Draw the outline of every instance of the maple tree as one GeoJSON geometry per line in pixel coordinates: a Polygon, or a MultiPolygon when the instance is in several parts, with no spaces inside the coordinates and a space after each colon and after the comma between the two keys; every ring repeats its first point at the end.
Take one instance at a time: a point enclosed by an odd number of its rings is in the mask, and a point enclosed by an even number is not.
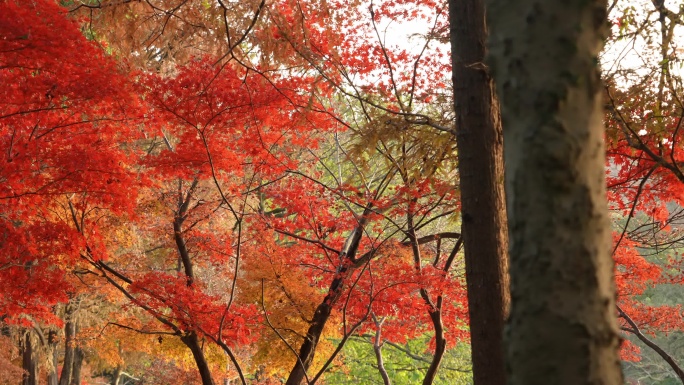
{"type": "MultiPolygon", "coordinates": [[[[174,328],[161,320],[169,320],[159,312],[161,308],[168,308],[170,302],[177,304],[168,310],[175,311],[175,318],[186,319],[180,323],[187,327],[189,323],[198,328],[205,328],[202,333],[209,334],[209,326],[199,324],[198,320],[190,320],[194,314],[189,314],[196,311],[182,305],[187,302],[182,296],[191,297],[194,302],[202,298],[211,303],[211,298],[202,297],[201,293],[182,293],[180,286],[184,282],[195,289],[197,281],[195,262],[189,258],[186,239],[204,236],[204,246],[209,248],[206,234],[192,234],[181,229],[182,223],[190,213],[186,212],[190,203],[190,199],[195,199],[197,194],[195,190],[203,178],[211,178],[219,196],[218,201],[222,209],[231,208],[231,201],[241,186],[237,187],[223,185],[224,178],[236,176],[234,174],[221,177],[219,174],[236,168],[241,161],[225,151],[231,148],[219,137],[207,132],[206,125],[209,121],[218,126],[228,123],[220,119],[221,104],[227,99],[236,95],[219,94],[215,100],[210,100],[213,96],[207,95],[206,101],[191,95],[185,100],[180,92],[176,95],[169,95],[166,89],[158,86],[174,87],[171,83],[180,85],[181,89],[187,88],[190,93],[196,92],[197,86],[209,86],[197,81],[197,79],[211,79],[211,83],[215,82],[216,90],[223,86],[225,91],[233,88],[241,79],[234,75],[227,77],[234,82],[232,86],[220,82],[227,73],[228,69],[221,69],[215,73],[189,72],[186,78],[182,73],[166,84],[158,79],[150,80],[151,87],[143,91],[155,110],[155,117],[145,123],[151,125],[161,123],[163,113],[168,113],[167,121],[180,120],[180,125],[171,128],[169,133],[160,132],[169,145],[173,142],[173,152],[169,154],[162,154],[150,162],[150,169],[160,173],[168,178],[182,180],[186,178],[186,184],[178,182],[181,189],[188,188],[181,192],[181,205],[176,208],[173,221],[175,244],[180,256],[178,267],[182,266],[185,276],[183,280],[179,281],[168,275],[160,274],[146,274],[142,271],[131,271],[124,266],[125,272],[119,270],[119,262],[123,257],[127,265],[133,260],[131,255],[116,255],[120,252],[112,252],[113,247],[107,247],[118,238],[108,239],[109,235],[105,235],[105,239],[99,250],[95,250],[89,245],[86,253],[83,257],[108,281],[138,305],[150,310],[150,314],[169,327],[174,328]],[[170,287],[174,287],[181,295],[172,298],[159,296],[170,291],[170,287]],[[105,262],[99,261],[96,251],[105,255],[110,254],[111,261],[105,262]],[[160,282],[175,282],[170,286],[158,286],[160,282]],[[181,126],[185,126],[187,130],[176,130],[181,126]],[[178,311],[184,313],[182,318],[178,311]],[[201,140],[197,140],[198,134],[201,140]]],[[[258,172],[263,173],[268,166],[281,171],[292,167],[291,160],[272,154],[263,142],[264,138],[258,130],[253,132],[260,137],[251,137],[240,131],[240,140],[235,142],[236,136],[225,137],[237,146],[232,150],[244,151],[241,155],[255,160],[261,155],[272,157],[275,164],[262,164],[258,172]],[[256,144],[261,141],[261,153],[247,150],[248,144],[256,144]]],[[[87,209],[71,204],[67,207],[76,216],[81,216],[81,221],[72,223],[80,232],[91,227],[93,218],[88,215],[87,209]]],[[[242,106],[248,113],[258,111],[262,114],[270,114],[269,119],[260,124],[267,124],[278,116],[272,114],[279,108],[269,109],[259,105],[258,101],[250,100],[242,106]]],[[[237,211],[232,211],[234,221],[241,227],[246,204],[251,202],[245,197],[242,208],[237,211]]],[[[263,98],[272,98],[273,94],[260,91],[253,94],[263,98]]],[[[115,226],[114,220],[97,218],[100,222],[115,226]]],[[[268,174],[252,175],[252,181],[266,178],[268,174]]],[[[404,169],[404,183],[414,182],[404,169]]],[[[202,212],[198,208],[200,200],[205,205],[204,199],[197,199],[197,205],[191,209],[196,212],[202,212]]],[[[240,115],[241,111],[231,111],[230,120],[240,115]]],[[[273,130],[278,133],[274,139],[279,142],[282,138],[282,132],[273,130]]],[[[218,263],[217,255],[212,255],[208,259],[218,263]]],[[[294,142],[305,140],[307,138],[288,138],[294,142]]],[[[174,333],[185,334],[182,329],[177,329],[174,333]]],[[[215,309],[206,313],[219,314],[215,309]]],[[[414,250],[414,259],[420,255],[414,250]]],[[[209,65],[205,66],[208,71],[212,70],[209,65]]],[[[253,191],[251,196],[256,196],[257,191],[253,191]]],[[[246,124],[233,121],[232,124],[246,124]]],[[[455,255],[449,260],[452,264],[455,255]]],[[[238,238],[238,247],[242,240],[238,238]]],[[[287,125],[287,121],[279,123],[287,125]]],[[[255,165],[251,164],[252,172],[255,165]]],[[[278,92],[283,92],[281,86],[278,92]]],[[[304,105],[310,102],[300,102],[304,105]]],[[[278,142],[278,147],[284,143],[278,142]]],[[[344,227],[339,232],[345,232],[344,227]]],[[[208,93],[209,88],[203,90],[208,93]]],[[[252,115],[252,122],[256,121],[252,115]]],[[[296,116],[289,116],[296,120],[296,116]]],[[[247,88],[253,86],[248,84],[247,88]]],[[[228,107],[225,111],[233,107],[228,107]]]]}
{"type": "MultiPolygon", "coordinates": [[[[301,53],[300,51],[302,47],[297,44],[301,44],[301,42],[293,40],[296,38],[303,38],[301,37],[307,38],[307,35],[312,31],[306,30],[299,35],[297,35],[297,31],[287,31],[292,33],[292,35],[288,37],[291,45],[295,50],[297,52],[301,53]]],[[[288,16],[287,12],[282,10],[287,10],[287,7],[282,7],[280,8],[274,8],[270,10],[274,11],[272,10],[282,11],[277,13],[273,12],[271,15],[273,16],[271,20],[275,25],[277,32],[277,28],[283,28],[278,26],[279,19],[282,24],[282,17],[288,18],[292,16],[288,16]]],[[[305,360],[307,365],[309,365],[309,357],[313,357],[313,352],[315,349],[316,342],[313,342],[309,348],[306,342],[302,347],[302,355],[306,356],[305,360]]],[[[327,79],[331,79],[334,77],[320,70],[320,68],[315,68],[319,71],[319,76],[323,76],[327,79]]],[[[260,73],[263,77],[264,70],[256,69],[256,70],[252,67],[248,67],[247,75],[249,74],[249,70],[253,70],[256,73],[260,73]]],[[[404,175],[404,183],[414,183],[408,175],[407,175],[404,175]]],[[[415,248],[414,255],[414,259],[419,258],[420,255],[417,248],[415,248]]],[[[305,61],[311,63],[314,58],[310,57],[304,57],[305,61]]],[[[363,65],[367,67],[364,62],[355,62],[354,64],[358,66],[363,65]]],[[[307,106],[310,110],[312,106],[310,102],[301,103],[301,105],[307,104],[307,106]]],[[[442,322],[437,319],[439,318],[435,318],[437,324],[435,325],[441,328],[443,327],[439,324],[442,322]]],[[[296,382],[298,381],[297,376],[301,377],[302,376],[301,372],[294,377],[296,378],[291,381],[296,382]]],[[[318,325],[324,325],[327,317],[324,317],[318,325]]],[[[441,348],[442,352],[445,346],[443,340],[440,344],[441,348]]],[[[383,53],[379,51],[375,50],[376,53],[380,58],[383,53]]],[[[299,371],[296,364],[293,372],[299,371]]],[[[269,29],[265,29],[265,30],[273,32],[273,28],[269,29]]],[[[365,68],[363,68],[359,71],[369,71],[365,68]]],[[[426,294],[424,300],[430,300],[426,294]]],[[[321,106],[318,111],[325,111],[321,106]]],[[[313,13],[315,17],[315,11],[311,9],[312,15],[313,13]]],[[[235,58],[234,54],[231,50],[230,54],[235,58]]],[[[296,212],[294,208],[289,209],[293,212],[296,212]]],[[[207,154],[211,153],[207,147],[207,154]]],[[[242,219],[236,218],[239,223],[242,219]]],[[[339,88],[339,84],[334,84],[335,86],[339,88]]],[[[319,306],[319,310],[321,306],[328,306],[325,304],[319,306]]],[[[295,234],[294,232],[290,232],[289,235],[295,234]]],[[[306,26],[310,28],[308,21],[306,26]]],[[[318,53],[320,54],[326,53],[322,51],[318,53]]],[[[387,52],[385,50],[384,55],[387,56],[387,52]]],[[[359,240],[355,240],[352,242],[359,242],[359,240]]],[[[415,89],[415,84],[411,87],[415,89]]],[[[362,101],[362,103],[367,103],[367,101],[362,101]]],[[[318,335],[314,338],[319,339],[318,335]]],[[[232,50],[234,47],[231,46],[230,49],[232,50]]],[[[356,202],[354,203],[358,205],[360,203],[356,202]]],[[[320,331],[316,331],[315,333],[320,333],[320,331]]],[[[451,262],[454,258],[452,255],[451,262]]],[[[313,15],[310,19],[314,19],[313,15]]],[[[415,82],[416,80],[414,77],[413,81],[415,82]]],[[[337,74],[336,77],[339,77],[339,74],[337,74]]],[[[299,86],[300,88],[302,83],[301,82],[299,86]]],[[[337,221],[341,220],[338,217],[337,221]]],[[[437,363],[440,361],[438,360],[435,362],[437,363]]],[[[371,15],[373,12],[371,9],[371,15]]],[[[257,31],[257,34],[261,31],[257,31]]],[[[375,104],[374,107],[378,107],[375,104]]],[[[200,135],[204,135],[201,132],[200,135]]],[[[349,231],[349,228],[345,230],[349,231]]],[[[340,230],[344,232],[344,229],[340,230]]],[[[353,246],[355,248],[359,246],[353,246]]],[[[217,182],[217,187],[219,187],[218,184],[217,182]]],[[[403,172],[405,174],[408,172],[403,172]]],[[[359,232],[361,229],[359,227],[359,232]]],[[[242,62],[241,64],[245,65],[242,62]]],[[[413,93],[413,90],[410,91],[413,93]]],[[[282,30],[279,32],[283,32],[282,30]]],[[[316,84],[315,82],[312,84],[316,84]]],[[[414,243],[416,242],[418,241],[414,241],[414,243]]],[[[416,266],[420,266],[419,264],[416,266]]],[[[370,116],[367,117],[370,118],[370,116]]],[[[400,123],[400,121],[397,122],[400,123]]],[[[225,199],[225,197],[222,198],[225,199]]],[[[391,72],[391,67],[390,70],[391,72]]],[[[395,86],[396,88],[396,83],[395,86]]],[[[418,245],[413,245],[416,246],[418,245]]],[[[454,255],[455,257],[455,252],[454,255]]],[[[435,368],[436,370],[436,365],[435,368]]]]}
{"type": "MultiPolygon", "coordinates": [[[[83,231],[83,219],[74,217],[74,207],[97,216],[103,212],[124,213],[134,208],[134,193],[138,178],[130,168],[132,156],[125,145],[136,136],[137,99],[125,75],[100,49],[87,41],[74,21],[65,18],[65,10],[52,2],[24,4],[4,0],[0,5],[2,40],[0,44],[0,76],[3,86],[0,113],[0,128],[2,132],[2,227],[2,291],[0,309],[4,323],[17,326],[22,343],[23,367],[28,373],[23,380],[28,384],[36,383],[41,345],[57,350],[54,333],[46,335],[41,332],[44,323],[61,324],[54,308],[81,290],[72,275],[82,264],[81,252],[89,245],[96,250],[101,236],[96,227],[83,231]],[[61,39],[55,39],[54,30],[62,31],[61,39]]],[[[57,378],[57,362],[47,370],[52,384],[57,378]]],[[[70,375],[60,382],[70,383],[70,375]]]]}
{"type": "MultiPolygon", "coordinates": [[[[629,361],[638,361],[652,350],[665,369],[651,372],[649,377],[666,376],[684,381],[684,373],[676,357],[667,352],[667,341],[682,331],[682,310],[675,296],[668,294],[658,300],[667,287],[677,285],[681,280],[681,266],[679,225],[682,179],[679,171],[680,165],[681,75],[677,69],[679,65],[677,36],[681,33],[678,18],[681,11],[661,2],[644,3],[637,7],[621,2],[616,2],[611,6],[613,34],[611,42],[614,48],[603,55],[613,63],[605,71],[606,84],[609,171],[608,176],[609,195],[614,212],[622,218],[615,228],[613,253],[618,264],[616,278],[620,291],[618,312],[624,330],[637,338],[629,338],[623,357],[629,361]],[[634,50],[622,48],[625,43],[640,47],[638,55],[634,56],[634,50]]],[[[642,365],[637,362],[626,365],[628,378],[635,375],[634,370],[642,365]]],[[[652,383],[652,377],[644,380],[652,383]]]]}
{"type": "Polygon", "coordinates": [[[132,208],[134,203],[120,186],[135,186],[135,176],[128,169],[128,157],[124,142],[135,135],[134,125],[127,123],[135,117],[127,108],[134,106],[136,99],[115,65],[96,47],[86,41],[75,23],[64,18],[64,10],[49,2],[42,6],[20,5],[12,1],[4,1],[0,4],[3,16],[0,61],[0,76],[4,85],[0,107],[0,122],[2,129],[2,203],[3,259],[1,263],[3,292],[0,312],[8,316],[11,322],[24,313],[43,319],[51,318],[50,306],[66,299],[66,266],[78,264],[79,252],[84,244],[83,237],[96,238],[96,233],[80,234],[65,216],[64,207],[70,204],[84,205],[90,209],[123,212],[132,208]],[[54,40],[54,30],[64,30],[63,39],[54,40]],[[76,50],[81,51],[83,56],[66,55],[76,50]],[[76,203],[75,198],[88,197],[76,203]]]}

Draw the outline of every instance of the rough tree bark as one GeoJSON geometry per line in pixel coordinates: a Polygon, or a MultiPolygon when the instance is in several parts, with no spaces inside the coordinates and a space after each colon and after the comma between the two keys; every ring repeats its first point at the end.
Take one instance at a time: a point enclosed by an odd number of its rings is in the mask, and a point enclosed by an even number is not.
{"type": "Polygon", "coordinates": [[[508,238],[506,228],[506,210],[504,190],[503,137],[499,107],[494,83],[484,62],[486,53],[487,31],[484,0],[449,0],[455,112],[462,210],[462,228],[469,308],[474,384],[479,385],[503,385],[506,381],[504,360],[503,329],[509,306],[508,252],[508,238]]]}
{"type": "Polygon", "coordinates": [[[597,58],[606,28],[605,1],[587,1],[489,0],[491,61],[501,98],[505,140],[506,184],[510,241],[512,309],[506,331],[508,379],[510,385],[563,384],[621,384],[622,378],[618,353],[619,341],[615,307],[615,295],[604,177],[605,155],[603,140],[601,85],[597,58]]]}
{"type": "Polygon", "coordinates": [[[80,347],[76,346],[74,348],[74,358],[73,363],[72,374],[71,378],[70,385],[81,385],[81,371],[84,359],[84,352],[80,347]]]}
{"type": "Polygon", "coordinates": [[[31,336],[29,332],[26,332],[22,346],[22,367],[25,372],[22,379],[22,385],[38,385],[38,367],[36,357],[33,346],[33,342],[31,340],[31,336]]]}
{"type": "Polygon", "coordinates": [[[65,324],[65,353],[62,371],[60,376],[59,385],[70,385],[73,372],[73,364],[75,356],[74,343],[76,331],[76,327],[75,323],[71,318],[73,315],[72,305],[67,305],[67,312],[66,316],[67,320],[65,324]]]}
{"type": "Polygon", "coordinates": [[[50,330],[48,336],[48,345],[50,354],[52,355],[51,360],[51,366],[48,370],[47,385],[59,385],[58,368],[58,343],[57,332],[54,330],[50,330]]]}

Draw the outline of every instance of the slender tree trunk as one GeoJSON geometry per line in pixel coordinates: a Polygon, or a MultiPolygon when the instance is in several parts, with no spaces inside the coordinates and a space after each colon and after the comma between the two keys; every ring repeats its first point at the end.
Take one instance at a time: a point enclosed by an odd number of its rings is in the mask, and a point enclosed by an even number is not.
{"type": "Polygon", "coordinates": [[[286,383],[286,385],[299,385],[306,378],[306,373],[313,361],[316,349],[324,328],[330,316],[334,305],[337,301],[342,291],[342,287],[348,275],[347,268],[342,272],[333,280],[328,294],[315,310],[309,329],[308,327],[306,338],[300,348],[297,361],[291,371],[286,383]]]}
{"type": "Polygon", "coordinates": [[[65,324],[65,353],[59,385],[70,385],[73,372],[73,366],[75,355],[74,346],[76,330],[75,329],[75,322],[69,319],[71,317],[71,313],[67,313],[67,321],[65,324]]]}
{"type": "Polygon", "coordinates": [[[22,366],[25,372],[22,381],[22,385],[38,385],[38,368],[32,341],[31,340],[31,336],[29,332],[26,332],[25,335],[22,348],[22,366]]]}
{"type": "Polygon", "coordinates": [[[376,358],[378,370],[383,380],[383,385],[391,385],[391,381],[385,367],[382,352],[382,348],[384,344],[382,340],[382,326],[384,322],[384,318],[379,320],[375,315],[371,315],[376,326],[376,331],[375,338],[373,344],[373,348],[376,358]]]}
{"type": "Polygon", "coordinates": [[[48,343],[50,351],[52,355],[52,364],[49,372],[47,378],[47,385],[59,385],[58,368],[58,347],[57,332],[54,330],[50,330],[48,337],[48,343]]]}
{"type": "Polygon", "coordinates": [[[597,59],[606,29],[605,1],[547,1],[525,0],[510,1],[490,0],[489,5],[493,65],[502,100],[506,149],[506,183],[511,241],[511,287],[512,307],[507,329],[507,363],[509,385],[544,385],[622,384],[622,377],[618,352],[619,345],[608,217],[604,176],[605,154],[603,139],[601,84],[597,59]]]}
{"type": "MultiPolygon", "coordinates": [[[[424,385],[432,385],[441,364],[442,359],[446,349],[446,342],[442,320],[442,296],[437,296],[437,302],[432,300],[426,288],[421,288],[420,293],[421,297],[424,301],[435,331],[434,340],[435,338],[435,352],[422,383],[424,385]]],[[[416,232],[414,220],[414,214],[410,208],[407,214],[407,234],[412,250],[414,266],[419,273],[422,269],[422,259],[420,247],[416,232]]],[[[449,262],[445,264],[445,272],[448,272],[449,262]]],[[[415,199],[413,203],[417,203],[415,199]]]]}
{"type": "Polygon", "coordinates": [[[684,370],[678,364],[674,358],[658,345],[643,334],[637,324],[632,320],[630,316],[619,307],[617,307],[619,316],[625,320],[630,327],[622,329],[633,334],[641,341],[657,353],[671,368],[677,376],[682,384],[684,384],[684,370]]]}
{"type": "Polygon", "coordinates": [[[214,385],[210,370],[203,351],[200,344],[198,336],[195,332],[192,332],[182,337],[181,336],[181,341],[190,349],[192,353],[201,377],[202,385],[214,385]]]}
{"type": "Polygon", "coordinates": [[[113,377],[113,381],[112,385],[120,385],[120,381],[122,376],[122,367],[118,365],[114,372],[113,377]]]}
{"type": "Polygon", "coordinates": [[[442,297],[439,296],[436,303],[433,303],[430,299],[426,289],[421,289],[421,295],[422,297],[430,307],[429,314],[435,330],[435,351],[433,358],[424,378],[422,385],[431,385],[434,381],[446,349],[446,339],[444,335],[444,330],[441,311],[442,307],[442,297]]]}
{"type": "Polygon", "coordinates": [[[297,357],[297,361],[291,371],[285,385],[300,385],[302,381],[306,378],[307,372],[313,361],[318,343],[335,304],[338,300],[348,277],[355,268],[354,264],[356,260],[356,256],[358,249],[368,217],[371,212],[371,208],[367,208],[362,215],[357,226],[347,240],[340,256],[346,261],[341,265],[335,277],[329,286],[328,293],[317,307],[312,318],[310,325],[307,331],[306,337],[301,346],[297,357]]]}
{"type": "Polygon", "coordinates": [[[462,228],[469,310],[474,383],[478,385],[501,385],[506,383],[504,359],[503,329],[510,302],[507,253],[508,245],[504,188],[503,137],[499,107],[494,83],[487,68],[483,63],[486,53],[487,32],[484,0],[450,0],[450,35],[452,51],[453,75],[460,185],[462,206],[462,228]]]}
{"type": "Polygon", "coordinates": [[[174,238],[179,255],[179,270],[182,263],[188,286],[192,285],[194,281],[194,274],[192,261],[183,234],[183,230],[182,226],[187,216],[187,212],[194,192],[198,184],[198,179],[195,179],[185,194],[183,194],[182,187],[182,181],[178,180],[178,208],[175,214],[173,224],[174,234],[174,238]]]}
{"type": "Polygon", "coordinates": [[[84,352],[80,347],[76,346],[74,349],[74,360],[73,364],[72,375],[70,385],[81,385],[81,371],[84,358],[84,352]]]}
{"type": "MultiPolygon", "coordinates": [[[[173,226],[174,232],[174,238],[179,255],[179,261],[178,270],[180,271],[181,263],[185,274],[188,286],[192,285],[195,280],[192,260],[184,238],[182,226],[187,216],[187,212],[190,205],[193,194],[198,185],[198,179],[195,179],[184,194],[183,189],[183,183],[179,178],[178,185],[178,197],[177,210],[174,216],[173,226]]],[[[197,334],[193,331],[182,336],[181,340],[191,351],[199,372],[203,385],[214,385],[213,378],[197,334]]]]}

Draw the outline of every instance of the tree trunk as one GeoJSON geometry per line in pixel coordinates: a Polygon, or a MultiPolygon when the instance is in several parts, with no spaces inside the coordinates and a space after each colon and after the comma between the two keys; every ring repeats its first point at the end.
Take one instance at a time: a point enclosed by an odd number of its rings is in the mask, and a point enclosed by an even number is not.
{"type": "Polygon", "coordinates": [[[444,336],[444,329],[442,319],[442,296],[437,297],[437,302],[433,304],[429,297],[427,292],[425,289],[421,289],[421,296],[431,308],[428,311],[435,330],[435,334],[434,338],[435,342],[435,351],[433,358],[427,371],[422,384],[425,385],[429,385],[433,384],[440,366],[443,357],[446,350],[446,339],[444,336]]]}
{"type": "Polygon", "coordinates": [[[462,228],[469,310],[474,384],[479,385],[502,385],[506,383],[503,341],[503,329],[510,303],[507,253],[506,210],[504,190],[503,140],[499,107],[494,83],[484,62],[487,37],[484,0],[449,0],[450,24],[450,36],[452,52],[454,95],[456,118],[456,129],[462,209],[462,228]]]}
{"type": "Polygon", "coordinates": [[[618,351],[619,346],[612,261],[610,255],[610,236],[604,180],[605,154],[603,140],[601,84],[597,59],[606,27],[605,1],[558,1],[548,2],[532,0],[504,1],[490,0],[488,9],[490,14],[492,61],[502,101],[506,149],[506,187],[508,195],[508,216],[511,239],[511,290],[512,306],[506,334],[508,378],[510,385],[552,384],[556,385],[621,384],[622,380],[618,351]]]}
{"type": "Polygon", "coordinates": [[[348,270],[344,268],[333,281],[328,293],[324,299],[317,307],[312,318],[310,325],[307,331],[306,337],[302,344],[295,364],[291,371],[285,385],[299,385],[306,378],[306,373],[313,361],[318,343],[331,313],[333,308],[333,304],[337,302],[341,293],[342,286],[348,275],[348,270]]]}
{"type": "MultiPolygon", "coordinates": [[[[65,324],[65,353],[59,385],[70,385],[73,371],[73,365],[75,356],[74,345],[74,341],[76,332],[75,327],[75,322],[69,319],[65,324]]],[[[70,312],[66,317],[71,317],[70,312]]]]}
{"type": "Polygon", "coordinates": [[[181,262],[186,276],[188,286],[192,285],[194,281],[194,277],[193,266],[189,251],[187,248],[186,242],[183,236],[183,231],[182,226],[187,216],[187,212],[194,192],[198,184],[198,179],[195,179],[185,194],[183,194],[182,187],[182,181],[178,180],[178,209],[175,214],[173,224],[174,234],[174,238],[179,255],[179,263],[178,270],[180,271],[181,262]]]}
{"type": "Polygon", "coordinates": [[[84,358],[84,352],[80,347],[76,346],[74,349],[74,359],[73,364],[72,375],[70,385],[81,385],[81,370],[84,358]]]}
{"type": "Polygon", "coordinates": [[[26,331],[22,349],[22,366],[25,372],[22,381],[22,385],[37,385],[38,375],[38,368],[30,333],[26,331]]]}
{"type": "Polygon", "coordinates": [[[122,376],[122,367],[118,365],[114,372],[113,376],[113,380],[112,385],[120,385],[120,381],[122,376]]]}
{"type": "Polygon", "coordinates": [[[59,385],[58,368],[58,347],[57,332],[54,330],[50,330],[48,337],[48,343],[49,347],[52,357],[52,364],[49,370],[47,378],[47,385],[59,385]]]}
{"type": "Polygon", "coordinates": [[[181,341],[191,350],[202,380],[202,385],[214,385],[210,370],[203,351],[202,350],[197,334],[195,332],[191,332],[183,337],[181,337],[181,341]]]}
{"type": "Polygon", "coordinates": [[[317,346],[326,324],[330,316],[334,306],[340,297],[347,279],[355,269],[356,256],[366,223],[371,210],[370,206],[365,209],[357,226],[354,230],[348,237],[340,256],[346,260],[341,264],[335,277],[332,281],[329,287],[328,292],[321,303],[317,306],[311,321],[305,338],[300,348],[295,364],[287,378],[286,385],[300,385],[307,376],[307,371],[313,362],[317,346]]]}
{"type": "Polygon", "coordinates": [[[382,339],[382,326],[384,322],[384,318],[379,320],[375,315],[371,315],[375,324],[376,328],[375,338],[373,342],[373,349],[376,357],[377,367],[380,374],[383,380],[383,385],[391,385],[391,381],[385,367],[382,353],[382,349],[384,342],[382,339]]]}

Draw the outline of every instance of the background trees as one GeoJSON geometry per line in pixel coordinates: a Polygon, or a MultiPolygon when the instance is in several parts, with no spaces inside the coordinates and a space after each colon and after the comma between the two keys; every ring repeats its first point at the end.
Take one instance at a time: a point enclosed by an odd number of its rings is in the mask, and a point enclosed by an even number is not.
{"type": "Polygon", "coordinates": [[[1,118],[3,131],[2,204],[3,249],[2,272],[3,285],[2,313],[9,317],[28,315],[38,319],[51,320],[51,306],[66,299],[69,283],[64,277],[79,258],[79,253],[87,241],[97,242],[98,236],[95,229],[87,233],[74,226],[69,208],[77,206],[90,211],[110,211],[121,213],[131,210],[135,203],[124,194],[121,185],[127,188],[136,186],[136,178],[127,168],[129,155],[125,144],[136,137],[134,126],[136,99],[127,81],[102,51],[87,42],[73,21],[64,18],[62,9],[54,4],[20,6],[14,2],[3,2],[1,77],[4,85],[1,118]],[[53,41],[54,30],[64,30],[64,40],[53,41]],[[64,53],[79,51],[87,56],[68,56],[64,53]]]}
{"type": "Polygon", "coordinates": [[[680,381],[678,374],[681,359],[674,343],[682,327],[678,296],[672,291],[673,283],[681,281],[678,218],[681,180],[678,176],[681,105],[678,101],[682,92],[679,53],[681,29],[679,4],[653,1],[636,3],[612,2],[609,7],[612,30],[607,49],[602,58],[606,83],[608,166],[608,192],[615,221],[613,254],[618,264],[616,276],[619,290],[618,305],[621,325],[629,341],[623,355],[627,360],[625,367],[628,380],[632,378],[649,383],[680,381]],[[666,363],[661,355],[644,343],[647,339],[656,342],[666,356],[672,348],[672,365],[666,363]],[[653,366],[650,359],[658,356],[659,364],[653,366]],[[637,362],[642,356],[644,367],[637,362]]]}
{"type": "MultiPolygon", "coordinates": [[[[446,333],[454,336],[450,344],[465,337],[463,329],[465,293],[452,269],[457,268],[460,235],[449,221],[456,203],[453,187],[446,183],[455,173],[450,137],[439,124],[445,114],[421,101],[435,94],[426,92],[425,71],[418,64],[428,45],[418,54],[411,77],[392,77],[382,86],[372,89],[351,81],[349,70],[362,75],[376,69],[393,73],[392,59],[405,66],[389,48],[374,48],[375,64],[343,57],[330,69],[319,65],[337,53],[318,45],[328,39],[343,42],[336,34],[316,35],[326,15],[310,6],[282,3],[267,10],[256,4],[239,39],[229,30],[216,42],[209,36],[232,22],[242,10],[218,4],[216,9],[196,3],[169,7],[123,3],[73,5],[70,10],[86,14],[85,37],[78,37],[86,51],[109,45],[110,59],[99,53],[109,76],[119,76],[122,82],[111,87],[132,96],[109,96],[96,84],[87,84],[88,98],[109,97],[108,103],[135,101],[120,105],[122,129],[89,120],[100,111],[87,105],[69,105],[80,97],[57,95],[63,107],[73,108],[74,126],[87,126],[91,135],[60,131],[59,143],[39,143],[36,151],[47,152],[44,169],[61,165],[60,150],[79,159],[69,171],[81,178],[89,172],[120,173],[129,179],[82,180],[78,188],[59,185],[48,191],[38,181],[20,180],[22,189],[38,185],[32,210],[46,198],[54,199],[54,207],[44,207],[71,238],[67,241],[52,234],[45,240],[57,247],[40,249],[54,256],[64,243],[71,266],[52,290],[76,301],[81,287],[93,298],[124,309],[127,317],[99,314],[95,322],[83,322],[73,305],[44,307],[49,320],[29,319],[29,312],[7,309],[9,313],[34,328],[51,321],[63,331],[64,355],[53,355],[56,365],[60,383],[78,382],[82,362],[115,381],[125,372],[138,379],[146,372],[128,363],[129,346],[112,327],[159,339],[159,345],[174,344],[167,354],[182,362],[194,362],[202,382],[209,385],[225,373],[226,358],[215,359],[219,348],[225,352],[240,381],[290,377],[291,384],[320,377],[354,333],[381,333],[384,341],[400,346],[409,339],[435,333],[437,350],[425,375],[431,383],[447,346],[446,333]],[[269,344],[281,343],[284,366],[259,369],[259,351],[269,344]],[[120,11],[137,31],[146,30],[157,37],[141,46],[135,34],[115,39],[120,11]],[[85,326],[102,327],[97,339],[108,339],[107,348],[90,353],[81,337],[85,326]],[[182,41],[211,57],[174,56],[173,43],[182,41]],[[73,140],[83,135],[83,151],[78,155],[73,140]],[[114,56],[127,61],[130,66],[114,67],[114,56]],[[203,27],[196,21],[212,14],[203,27]],[[95,146],[102,142],[110,153],[95,146]],[[271,42],[285,38],[286,45],[271,42]]],[[[23,15],[27,26],[44,17],[63,20],[70,33],[79,33],[74,23],[65,21],[66,11],[47,2],[26,8],[15,2],[2,2],[4,8],[23,15]]],[[[12,65],[25,71],[50,74],[50,66],[37,66],[38,58],[12,65]]],[[[71,47],[48,53],[51,60],[66,60],[74,51],[71,47]]],[[[33,112],[13,112],[10,106],[20,104],[20,95],[8,95],[8,116],[33,112]]],[[[48,107],[55,95],[38,87],[29,91],[31,96],[45,94],[48,107]]],[[[358,36],[345,42],[348,46],[373,47],[358,36]]],[[[25,217],[41,221],[49,215],[30,210],[25,217]]],[[[3,123],[8,133],[26,119],[3,123]]],[[[12,39],[32,44],[33,32],[12,39]]],[[[141,355],[158,354],[147,341],[141,355]]],[[[392,9],[368,9],[369,16],[379,15],[392,9]]],[[[3,65],[4,75],[17,76],[9,65],[3,65]]],[[[378,27],[364,21],[364,29],[378,27]]],[[[47,300],[31,295],[41,305],[47,300]]],[[[8,152],[16,145],[11,137],[8,152]]]]}

